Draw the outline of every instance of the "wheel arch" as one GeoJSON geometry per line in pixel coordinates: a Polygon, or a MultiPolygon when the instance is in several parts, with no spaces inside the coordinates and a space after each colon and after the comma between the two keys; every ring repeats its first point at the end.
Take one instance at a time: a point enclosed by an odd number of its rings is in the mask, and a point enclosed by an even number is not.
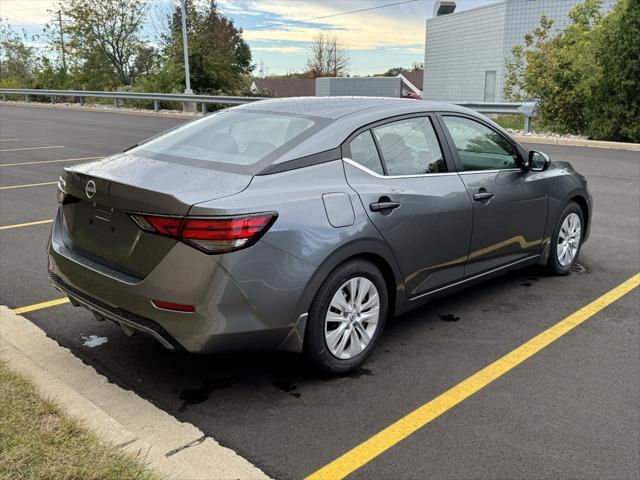
{"type": "Polygon", "coordinates": [[[585,241],[590,230],[590,207],[588,202],[584,196],[578,194],[571,197],[567,203],[574,202],[579,206],[581,210],[583,215],[584,225],[584,234],[583,238],[585,241]]]}
{"type": "Polygon", "coordinates": [[[355,259],[360,259],[368,261],[375,265],[381,272],[385,280],[389,297],[389,315],[394,315],[399,298],[398,292],[402,284],[402,276],[389,249],[384,242],[376,240],[357,240],[339,248],[331,253],[318,268],[307,284],[300,301],[299,312],[308,312],[316,293],[321,285],[330,274],[334,270],[339,266],[355,259]]]}

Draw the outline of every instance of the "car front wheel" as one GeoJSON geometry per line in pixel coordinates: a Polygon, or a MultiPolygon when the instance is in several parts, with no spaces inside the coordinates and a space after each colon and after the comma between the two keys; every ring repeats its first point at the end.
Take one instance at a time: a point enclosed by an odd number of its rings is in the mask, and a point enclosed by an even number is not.
{"type": "Polygon", "coordinates": [[[348,372],[360,366],[366,359],[374,348],[376,340],[383,330],[388,309],[388,295],[384,278],[378,269],[368,261],[354,260],[337,267],[324,282],[317,293],[310,310],[305,336],[305,355],[314,367],[325,374],[340,374],[348,372]]]}
{"type": "Polygon", "coordinates": [[[575,263],[581,247],[584,221],[582,210],[575,202],[570,202],[561,215],[551,240],[550,252],[547,266],[551,273],[558,275],[564,275],[568,274],[575,263]]]}

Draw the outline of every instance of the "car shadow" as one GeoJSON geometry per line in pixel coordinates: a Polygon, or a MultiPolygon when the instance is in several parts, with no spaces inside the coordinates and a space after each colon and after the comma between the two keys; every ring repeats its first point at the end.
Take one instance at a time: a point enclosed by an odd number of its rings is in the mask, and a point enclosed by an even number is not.
{"type": "Polygon", "coordinates": [[[273,401],[273,397],[294,401],[302,399],[306,393],[334,385],[375,376],[377,361],[383,354],[403,355],[403,349],[418,348],[410,344],[429,337],[429,331],[448,323],[453,330],[466,321],[458,312],[462,305],[471,302],[492,308],[491,298],[503,289],[528,288],[543,279],[541,269],[534,267],[511,273],[468,288],[457,294],[437,299],[423,306],[389,321],[373,355],[364,366],[346,375],[330,378],[319,375],[311,370],[300,355],[284,352],[250,352],[203,355],[180,353],[167,351],[152,339],[141,334],[129,339],[114,325],[109,325],[109,342],[96,349],[86,350],[74,348],[74,352],[119,386],[132,390],[166,410],[180,417],[213,401],[230,409],[238,399],[257,408],[262,404],[273,401]]]}

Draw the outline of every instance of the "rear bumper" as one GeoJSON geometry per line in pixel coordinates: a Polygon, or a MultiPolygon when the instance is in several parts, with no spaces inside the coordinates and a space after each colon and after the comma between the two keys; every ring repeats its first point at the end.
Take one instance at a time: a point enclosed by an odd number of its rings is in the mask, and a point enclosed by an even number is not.
{"type": "Polygon", "coordinates": [[[133,329],[150,335],[158,341],[166,348],[170,350],[174,350],[185,351],[184,347],[179,343],[159,324],[153,321],[124,310],[112,307],[104,303],[99,300],[88,296],[65,282],[59,277],[50,272],[49,276],[51,284],[61,292],[69,297],[72,303],[76,306],[82,306],[88,309],[98,317],[111,320],[119,324],[124,328],[128,327],[133,329]]]}
{"type": "Polygon", "coordinates": [[[148,276],[142,279],[131,277],[83,256],[69,247],[70,242],[64,230],[61,209],[54,222],[48,250],[50,282],[58,289],[71,298],[74,303],[88,309],[98,317],[112,320],[127,329],[131,329],[149,334],[167,348],[197,353],[281,348],[296,351],[300,351],[303,345],[285,341],[299,325],[303,312],[295,311],[303,287],[313,272],[312,266],[264,243],[260,242],[246,250],[218,256],[208,256],[182,243],[177,243],[148,276]],[[160,310],[150,302],[155,299],[196,306],[194,313],[184,313],[160,310]],[[283,272],[279,265],[290,267],[283,272]]]}

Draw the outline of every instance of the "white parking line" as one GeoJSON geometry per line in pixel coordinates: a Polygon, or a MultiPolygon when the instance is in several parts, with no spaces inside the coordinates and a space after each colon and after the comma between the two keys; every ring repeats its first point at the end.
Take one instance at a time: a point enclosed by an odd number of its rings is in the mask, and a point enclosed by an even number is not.
{"type": "Polygon", "coordinates": [[[20,188],[33,187],[40,186],[53,185],[59,183],[56,181],[52,182],[46,182],[29,184],[17,185],[8,186],[0,187],[0,190],[16,189],[20,188]]]}
{"type": "Polygon", "coordinates": [[[9,139],[0,139],[0,142],[15,141],[21,140],[18,138],[11,138],[9,139]]]}
{"type": "Polygon", "coordinates": [[[0,167],[4,167],[21,166],[27,165],[42,164],[62,162],[78,161],[91,160],[100,159],[105,157],[82,157],[78,158],[61,159],[55,160],[36,161],[28,162],[14,163],[6,164],[0,164],[0,167]]]}
{"type": "Polygon", "coordinates": [[[17,151],[34,150],[45,149],[60,148],[64,148],[64,146],[42,146],[40,147],[30,147],[22,148],[6,149],[0,150],[0,152],[10,152],[17,151]]]}

